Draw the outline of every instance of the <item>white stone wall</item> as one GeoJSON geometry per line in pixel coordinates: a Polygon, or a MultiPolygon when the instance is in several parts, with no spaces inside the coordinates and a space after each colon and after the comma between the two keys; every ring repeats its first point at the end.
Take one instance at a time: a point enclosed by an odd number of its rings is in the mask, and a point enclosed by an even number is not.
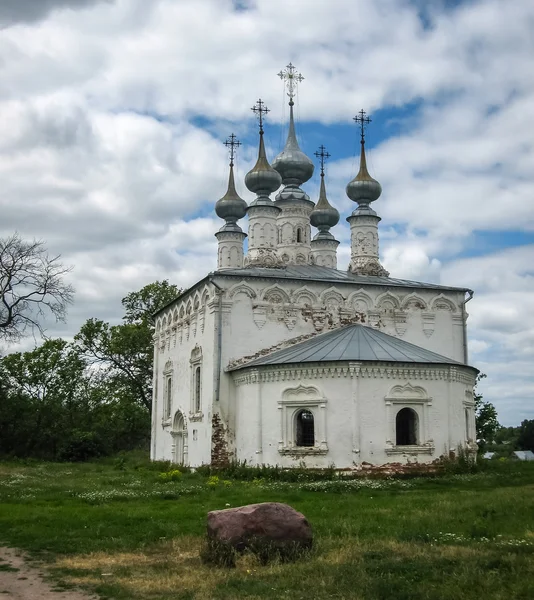
{"type": "Polygon", "coordinates": [[[220,231],[215,234],[218,241],[218,269],[237,268],[243,268],[244,254],[243,243],[246,236],[243,232],[225,231],[220,231]]]}
{"type": "MultiPolygon", "coordinates": [[[[155,350],[155,377],[151,456],[155,459],[174,459],[173,417],[180,410],[186,423],[187,463],[193,466],[211,462],[212,415],[217,414],[224,427],[229,456],[258,463],[258,456],[272,464],[295,464],[291,455],[279,453],[280,421],[278,403],[287,386],[236,386],[232,375],[224,369],[256,355],[347,324],[359,322],[461,362],[463,358],[463,292],[371,286],[250,278],[224,277],[215,273],[212,280],[198,285],[159,315],[156,321],[155,350]],[[200,349],[202,353],[202,415],[191,414],[192,380],[192,355],[200,349]],[[174,380],[171,419],[164,418],[165,370],[170,361],[174,380]],[[218,368],[219,321],[221,325],[221,372],[218,368]],[[267,410],[270,416],[260,417],[267,410]]],[[[342,377],[326,381],[320,389],[328,401],[325,409],[327,432],[339,431],[341,437],[355,435],[354,419],[366,424],[365,433],[374,437],[353,439],[350,452],[361,460],[395,462],[397,458],[385,454],[383,437],[387,414],[384,397],[388,390],[374,388],[368,380],[357,379],[361,387],[370,386],[366,393],[375,403],[361,405],[362,417],[357,417],[349,401],[354,379],[342,377]],[[372,455],[375,439],[380,439],[381,448],[372,455]]],[[[465,407],[470,404],[464,388],[460,395],[461,408],[450,408],[449,423],[453,424],[447,443],[449,448],[457,444],[458,431],[465,430],[465,407]]],[[[313,454],[314,464],[326,466],[333,462],[338,466],[350,463],[347,448],[332,450],[328,440],[328,453],[313,454]]],[[[431,396],[444,398],[443,381],[431,381],[432,386],[423,385],[431,396]]],[[[434,439],[437,455],[443,454],[444,436],[434,439]]],[[[445,422],[437,407],[432,413],[437,421],[445,422]]],[[[411,378],[400,378],[400,382],[416,384],[411,378]]],[[[390,387],[395,382],[385,379],[390,387]]]]}
{"type": "Polygon", "coordinates": [[[283,264],[311,264],[311,249],[310,245],[311,239],[310,213],[313,209],[313,205],[309,202],[299,203],[290,203],[278,202],[277,205],[282,209],[276,220],[278,233],[277,248],[278,254],[283,264]]]}
{"type": "Polygon", "coordinates": [[[158,316],[156,321],[155,344],[155,369],[152,420],[151,458],[155,460],[176,460],[175,418],[178,411],[183,415],[185,429],[183,441],[186,450],[185,463],[192,465],[208,464],[211,459],[211,428],[216,379],[217,353],[217,314],[219,301],[214,286],[208,283],[186,295],[158,316]],[[201,410],[195,413],[193,403],[193,367],[201,365],[201,410]],[[170,371],[173,379],[171,416],[165,415],[165,376],[170,371]]]}
{"type": "Polygon", "coordinates": [[[249,278],[239,281],[219,278],[218,284],[226,287],[225,298],[229,313],[223,328],[223,365],[296,338],[335,329],[343,325],[359,322],[457,361],[463,362],[463,316],[461,304],[464,300],[462,292],[434,290],[418,290],[390,287],[386,292],[382,286],[367,286],[295,281],[249,278]]]}
{"type": "Polygon", "coordinates": [[[470,369],[436,366],[419,369],[409,365],[399,365],[392,375],[391,364],[332,363],[328,365],[311,365],[306,368],[286,366],[282,368],[268,367],[246,369],[234,373],[236,404],[236,457],[250,464],[266,464],[290,467],[304,463],[308,467],[324,468],[334,464],[337,468],[349,468],[360,463],[383,464],[390,462],[430,462],[460,445],[467,446],[473,439],[467,436],[465,416],[466,406],[471,418],[473,406],[465,401],[474,384],[474,373],[470,369]],[[418,415],[418,444],[414,446],[396,446],[395,417],[402,408],[412,408],[418,415]],[[300,409],[310,410],[314,415],[316,438],[315,447],[295,447],[295,417],[300,409]]]}

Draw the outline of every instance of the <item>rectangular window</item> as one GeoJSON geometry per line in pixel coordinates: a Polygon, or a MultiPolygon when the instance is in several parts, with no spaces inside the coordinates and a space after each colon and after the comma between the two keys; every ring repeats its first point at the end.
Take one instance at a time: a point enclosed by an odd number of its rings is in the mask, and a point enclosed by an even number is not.
{"type": "Polygon", "coordinates": [[[165,413],[165,417],[170,419],[172,408],[172,376],[168,376],[166,380],[166,392],[165,413]]]}
{"type": "Polygon", "coordinates": [[[195,370],[195,378],[194,401],[194,411],[198,413],[201,409],[201,367],[197,366],[195,370]]]}

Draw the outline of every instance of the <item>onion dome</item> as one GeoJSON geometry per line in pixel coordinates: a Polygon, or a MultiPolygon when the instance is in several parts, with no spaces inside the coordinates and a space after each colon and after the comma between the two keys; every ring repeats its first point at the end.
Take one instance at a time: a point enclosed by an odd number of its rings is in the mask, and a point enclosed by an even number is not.
{"type": "Polygon", "coordinates": [[[380,183],[371,177],[367,169],[365,153],[365,143],[362,138],[361,145],[360,170],[354,179],[347,184],[346,189],[347,196],[352,200],[365,208],[369,209],[369,204],[380,197],[382,189],[380,183]]]}
{"type": "Polygon", "coordinates": [[[216,203],[215,208],[216,213],[220,218],[225,220],[226,223],[221,230],[241,230],[237,224],[237,220],[245,216],[247,208],[247,203],[238,194],[235,188],[233,165],[231,160],[228,184],[228,188],[226,194],[216,203]]]}
{"type": "Polygon", "coordinates": [[[329,230],[330,228],[335,226],[339,221],[340,215],[337,209],[331,206],[326,196],[324,177],[324,173],[321,173],[321,179],[319,199],[315,207],[310,216],[310,223],[320,231],[316,238],[333,237],[329,230]]]}
{"type": "MultiPolygon", "coordinates": [[[[263,135],[263,130],[260,128],[260,138],[258,159],[254,167],[249,171],[245,177],[245,184],[248,189],[259,196],[268,196],[279,188],[281,183],[281,178],[279,173],[271,167],[266,157],[263,135]]],[[[257,203],[256,199],[253,203],[257,203]]]]}
{"type": "Polygon", "coordinates": [[[312,177],[314,170],[314,163],[301,151],[296,137],[294,121],[293,108],[294,103],[292,98],[289,103],[290,109],[290,119],[288,137],[284,149],[273,161],[272,166],[281,176],[283,185],[300,185],[307,181],[312,177]]]}

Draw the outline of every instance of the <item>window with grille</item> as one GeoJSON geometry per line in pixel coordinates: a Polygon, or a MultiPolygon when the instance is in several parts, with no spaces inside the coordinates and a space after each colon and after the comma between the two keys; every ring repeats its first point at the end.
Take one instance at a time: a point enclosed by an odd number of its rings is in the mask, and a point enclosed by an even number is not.
{"type": "Polygon", "coordinates": [[[195,378],[194,401],[194,412],[200,412],[201,408],[201,367],[197,366],[195,370],[195,378]]]}
{"type": "Polygon", "coordinates": [[[167,376],[166,381],[166,392],[165,413],[165,417],[168,418],[170,417],[172,408],[172,376],[167,376]]]}
{"type": "Polygon", "coordinates": [[[312,412],[308,410],[303,410],[298,413],[296,420],[296,445],[299,446],[309,447],[315,445],[315,436],[314,417],[312,412]]]}

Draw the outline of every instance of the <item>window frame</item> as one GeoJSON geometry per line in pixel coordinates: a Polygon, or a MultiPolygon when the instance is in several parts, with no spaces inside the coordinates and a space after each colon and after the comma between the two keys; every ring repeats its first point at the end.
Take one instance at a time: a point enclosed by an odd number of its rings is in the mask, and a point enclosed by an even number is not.
{"type": "Polygon", "coordinates": [[[432,398],[428,394],[425,389],[419,386],[413,386],[409,383],[395,385],[385,397],[386,411],[386,421],[388,430],[385,448],[386,455],[419,454],[433,454],[435,450],[434,440],[429,436],[429,416],[432,409],[432,398]],[[398,445],[396,434],[396,418],[399,412],[405,408],[413,410],[417,418],[418,432],[417,443],[413,445],[398,445]]]}
{"type": "Polygon", "coordinates": [[[165,365],[163,371],[163,398],[162,423],[164,427],[171,425],[171,419],[173,402],[174,386],[174,382],[173,363],[169,360],[165,365]]]}
{"type": "Polygon", "coordinates": [[[191,353],[190,364],[190,402],[189,421],[201,421],[203,418],[202,406],[203,406],[202,400],[203,384],[202,386],[203,368],[203,361],[202,348],[197,344],[191,353]]]}
{"type": "Polygon", "coordinates": [[[278,446],[279,454],[296,456],[313,455],[324,455],[328,453],[326,416],[327,412],[327,400],[316,387],[299,385],[298,387],[284,390],[282,397],[278,402],[278,407],[280,415],[280,440],[278,446]],[[297,446],[297,417],[304,411],[309,411],[314,417],[314,446],[297,446]]]}

